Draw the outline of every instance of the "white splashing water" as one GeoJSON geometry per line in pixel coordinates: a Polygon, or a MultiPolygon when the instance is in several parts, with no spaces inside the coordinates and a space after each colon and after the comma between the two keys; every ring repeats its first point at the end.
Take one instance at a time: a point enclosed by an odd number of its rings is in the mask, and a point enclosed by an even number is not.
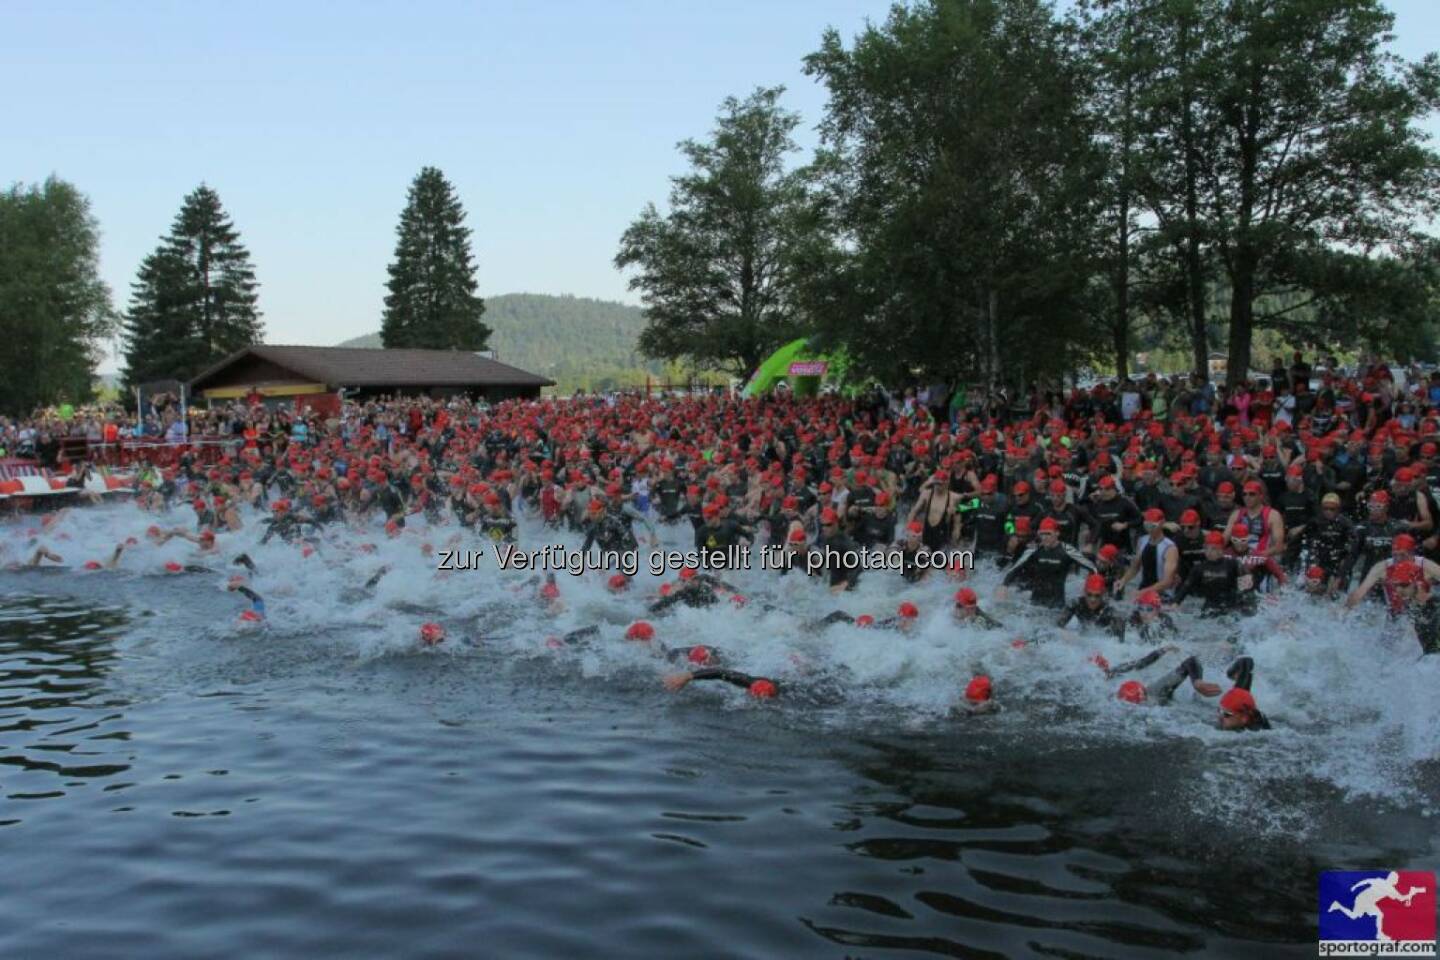
{"type": "MultiPolygon", "coordinates": [[[[804,687],[820,683],[839,692],[839,706],[826,712],[826,722],[846,723],[882,715],[891,726],[953,724],[959,737],[973,724],[1017,738],[1071,737],[1172,743],[1198,757],[1206,773],[1179,787],[1195,805],[1254,816],[1254,797],[1279,783],[1315,782],[1354,800],[1377,800],[1433,816],[1434,760],[1440,756],[1440,657],[1421,658],[1411,627],[1387,622],[1378,608],[1346,613],[1337,605],[1317,602],[1294,591],[1267,600],[1257,615],[1236,624],[1179,613],[1184,651],[1199,654],[1208,678],[1224,684],[1223,670],[1239,649],[1256,660],[1255,696],[1275,728],[1266,734],[1228,734],[1214,728],[1215,704],[1182,687],[1170,706],[1130,706],[1115,699],[1119,680],[1107,680],[1089,660],[1097,652],[1114,664],[1140,655],[1146,648],[1102,635],[1059,631],[1051,613],[990,601],[1000,573],[983,563],[969,578],[985,606],[1008,625],[1002,632],[961,627],[951,616],[954,583],[939,576],[908,586],[897,572],[870,571],[855,592],[832,597],[822,579],[755,569],[722,573],[749,601],[649,616],[644,609],[668,578],[651,575],[644,560],[628,592],[607,591],[608,572],[557,576],[563,600],[556,611],[537,602],[539,575],[499,570],[488,542],[414,516],[400,537],[388,539],[377,521],[362,532],[332,524],[310,556],[277,538],[261,547],[262,524],[252,515],[241,532],[221,534],[218,551],[207,554],[180,538],[158,547],[144,537],[154,517],[124,503],[68,510],[45,530],[34,516],[19,516],[0,528],[0,563],[22,563],[40,543],[63,556],[72,578],[96,577],[97,593],[118,576],[143,585],[163,575],[165,562],[203,564],[215,572],[184,577],[214,610],[233,600],[235,616],[214,622],[214,637],[250,637],[257,643],[346,645],[358,661],[401,655],[549,658],[584,678],[654,680],[678,668],[651,648],[622,639],[629,622],[651,619],[660,642],[673,648],[705,643],[722,651],[727,665],[804,687]],[[233,557],[248,552],[260,569],[250,583],[266,599],[268,623],[258,629],[237,620],[247,602],[224,592],[233,557]],[[889,617],[903,599],[918,604],[921,621],[907,633],[839,624],[818,630],[806,624],[835,610],[889,617]],[[947,720],[971,675],[989,673],[1004,711],[994,717],[947,720]],[[453,546],[484,552],[481,570],[438,572],[436,550],[453,546]],[[583,647],[552,650],[545,638],[597,623],[601,634],[583,647]],[[439,648],[421,651],[416,641],[421,622],[445,624],[450,639],[439,648]],[[86,560],[104,561],[126,537],[137,537],[114,572],[81,572],[86,560]],[[391,570],[368,592],[363,585],[385,565],[391,570]],[[1010,642],[1021,634],[1032,641],[1019,650],[1010,642]]],[[[520,524],[522,550],[554,541],[578,550],[578,535],[546,530],[532,519],[520,524]]],[[[717,708],[749,708],[746,698],[727,687],[680,694],[712,699],[717,708]]],[[[1269,809],[1275,829],[1303,829],[1304,810],[1269,809]]],[[[660,528],[664,549],[690,549],[690,527],[660,528]]],[[[1136,676],[1153,680],[1180,659],[1170,656],[1136,676]]]]}

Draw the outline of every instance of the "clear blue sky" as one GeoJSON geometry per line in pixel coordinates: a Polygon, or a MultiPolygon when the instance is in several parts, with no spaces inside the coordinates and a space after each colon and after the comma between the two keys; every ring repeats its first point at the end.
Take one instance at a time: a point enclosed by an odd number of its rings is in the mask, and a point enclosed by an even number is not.
{"type": "MultiPolygon", "coordinates": [[[[787,0],[548,2],[134,3],[9,0],[0,16],[0,89],[7,91],[0,179],[33,182],[55,173],[88,193],[102,229],[102,272],[123,309],[135,269],[167,229],[184,195],[203,180],[217,190],[253,255],[269,342],[326,344],[378,329],[385,272],[407,186],[421,165],[438,165],[458,189],[473,229],[481,292],[568,293],[634,302],[611,263],[619,235],[647,201],[664,202],[670,176],[682,169],[675,142],[708,133],[720,100],[760,85],[786,84],[788,106],[803,113],[807,149],[825,96],[799,69],[829,24],[848,37],[889,9],[887,0],[787,0]]],[[[1398,18],[1396,51],[1411,58],[1440,45],[1440,0],[1390,0],[1398,18]]]]}

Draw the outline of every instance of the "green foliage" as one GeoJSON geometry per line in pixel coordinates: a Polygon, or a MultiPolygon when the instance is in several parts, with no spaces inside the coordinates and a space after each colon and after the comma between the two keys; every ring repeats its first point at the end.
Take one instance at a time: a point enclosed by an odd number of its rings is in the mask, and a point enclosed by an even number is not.
{"type": "Polygon", "coordinates": [[[1095,182],[1101,172],[1084,111],[1085,76],[1062,28],[1042,0],[933,0],[893,9],[884,24],[868,26],[847,49],[836,31],[826,32],[820,49],[806,59],[806,71],[826,84],[831,96],[822,128],[826,149],[820,163],[839,243],[828,267],[815,274],[828,336],[844,344],[865,370],[891,380],[909,375],[1017,379],[1063,371],[1094,350],[1090,320],[1098,215],[1095,182]]]}
{"type": "MultiPolygon", "coordinates": [[[[486,317],[493,327],[489,342],[500,360],[557,381],[556,392],[567,395],[579,389],[600,390],[644,386],[648,377],[652,383],[686,383],[692,377],[707,383],[724,379],[696,373],[679,364],[646,359],[638,352],[637,341],[646,324],[642,308],[594,299],[533,294],[509,294],[488,298],[486,317]]],[[[383,345],[378,333],[347,340],[339,346],[377,348],[383,345]]]]}
{"type": "Polygon", "coordinates": [[[62,401],[88,401],[102,339],[112,332],[115,322],[108,288],[98,278],[98,228],[86,197],[68,183],[52,177],[41,186],[16,185],[0,194],[0,371],[0,410],[17,414],[62,401]]]}
{"type": "Polygon", "coordinates": [[[470,248],[470,230],[464,225],[465,215],[455,191],[439,169],[425,166],[413,181],[397,229],[397,242],[394,260],[390,263],[381,334],[386,346],[477,351],[486,349],[490,329],[481,319],[485,312],[485,301],[477,295],[476,270],[470,248]]]}
{"type": "Polygon", "coordinates": [[[166,238],[140,265],[124,324],[125,362],[124,379],[127,387],[155,379],[190,379],[205,368],[242,347],[262,341],[263,327],[257,305],[257,284],[249,254],[214,190],[203,184],[185,198],[166,238]]]}
{"type": "Polygon", "coordinates": [[[1365,320],[1380,287],[1416,289],[1417,275],[1401,253],[1417,243],[1416,228],[1440,208],[1440,156],[1426,147],[1418,121],[1440,106],[1440,63],[1433,54],[1412,65],[1384,51],[1394,17],[1376,0],[1093,0],[1082,8],[1091,37],[1133,35],[1125,54],[1096,56],[1097,69],[1111,86],[1131,79],[1137,92],[1133,117],[1141,150],[1134,171],[1135,184],[1158,228],[1149,250],[1160,281],[1156,304],[1189,325],[1199,354],[1208,325],[1201,294],[1208,278],[1219,275],[1230,292],[1226,320],[1231,377],[1247,369],[1256,330],[1278,329],[1294,342],[1378,337],[1395,350],[1413,341],[1404,324],[1386,324],[1388,334],[1365,320]],[[1261,307],[1268,298],[1280,299],[1278,311],[1261,307]]]}
{"type": "Polygon", "coordinates": [[[797,149],[792,136],[800,116],[778,106],[783,87],[759,88],[744,100],[725,99],[712,137],[705,143],[687,139],[678,146],[690,165],[689,173],[672,178],[668,215],[662,216],[651,203],[624,233],[615,262],[618,269],[636,268],[629,287],[640,292],[649,322],[639,341],[642,351],[653,358],[686,359],[700,366],[747,376],[771,350],[791,337],[798,321],[794,249],[810,237],[804,228],[809,204],[807,169],[786,170],[786,158],[797,149]]]}

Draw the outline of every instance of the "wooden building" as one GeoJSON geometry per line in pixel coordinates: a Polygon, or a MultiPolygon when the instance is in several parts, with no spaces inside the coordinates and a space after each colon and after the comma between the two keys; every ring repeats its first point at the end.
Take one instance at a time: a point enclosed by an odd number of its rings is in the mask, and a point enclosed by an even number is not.
{"type": "Polygon", "coordinates": [[[513,398],[538,398],[542,387],[555,385],[553,381],[472,352],[437,350],[254,345],[237,351],[198,375],[190,384],[190,396],[214,401],[258,396],[266,402],[293,402],[300,406],[327,408],[337,405],[340,390],[347,398],[383,395],[422,395],[440,398],[458,395],[495,402],[513,398]]]}

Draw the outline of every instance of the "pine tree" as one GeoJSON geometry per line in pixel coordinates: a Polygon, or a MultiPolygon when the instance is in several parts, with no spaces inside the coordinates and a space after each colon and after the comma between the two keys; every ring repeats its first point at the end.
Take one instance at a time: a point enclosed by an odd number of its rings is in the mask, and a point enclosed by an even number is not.
{"type": "Polygon", "coordinates": [[[203,184],[186,197],[169,233],[142,263],[132,287],[131,301],[125,323],[126,353],[125,381],[131,385],[154,379],[187,379],[232,352],[262,339],[263,327],[256,305],[258,287],[248,253],[214,190],[203,184]]]}
{"type": "Polygon", "coordinates": [[[397,230],[398,237],[394,260],[390,265],[381,334],[384,346],[478,351],[486,349],[491,330],[482,321],[486,304],[476,293],[475,267],[469,245],[470,230],[464,226],[465,213],[453,188],[438,168],[424,167],[412,183],[397,230]]]}

